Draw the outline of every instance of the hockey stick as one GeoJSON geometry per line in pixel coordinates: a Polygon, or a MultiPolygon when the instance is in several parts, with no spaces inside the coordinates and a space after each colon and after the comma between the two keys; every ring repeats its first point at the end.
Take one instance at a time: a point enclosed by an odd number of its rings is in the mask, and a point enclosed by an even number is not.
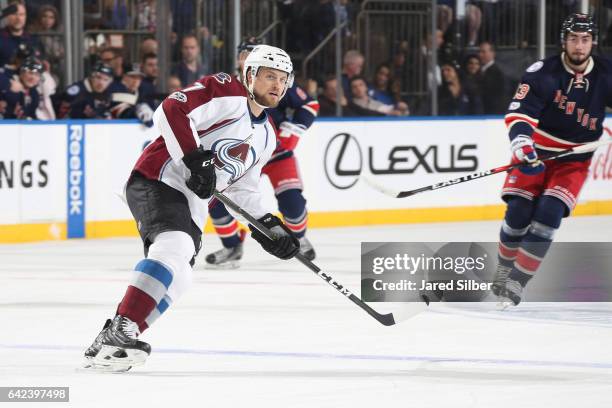
{"type": "MultiPolygon", "coordinates": [[[[385,194],[395,198],[403,198],[412,196],[419,193],[436,190],[447,187],[508,171],[525,165],[525,163],[517,163],[502,166],[483,171],[470,174],[464,176],[412,190],[402,191],[398,191],[382,186],[374,180],[368,175],[361,173],[360,178],[373,188],[385,194]]],[[[554,153],[540,158],[540,161],[545,161],[557,159],[568,155],[591,152],[602,146],[607,145],[612,143],[612,139],[598,141],[577,146],[554,153]]]]}
{"type": "MultiPolygon", "coordinates": [[[[408,311],[400,316],[397,313],[381,314],[377,312],[365,303],[348,289],[337,281],[330,275],[322,270],[316,265],[306,258],[299,252],[295,257],[304,265],[320,277],[339,292],[365,311],[379,322],[386,326],[391,326],[404,319],[419,312],[408,311]]],[[[226,206],[242,216],[251,224],[267,237],[270,239],[274,239],[276,235],[267,228],[251,215],[223,194],[215,190],[214,196],[226,206]]],[[[424,303],[429,303],[427,298],[423,297],[424,303]]]]}

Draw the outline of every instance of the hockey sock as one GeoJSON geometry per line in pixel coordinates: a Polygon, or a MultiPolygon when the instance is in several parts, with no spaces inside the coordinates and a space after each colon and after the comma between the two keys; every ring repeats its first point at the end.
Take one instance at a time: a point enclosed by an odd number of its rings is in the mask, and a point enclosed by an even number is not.
{"type": "Polygon", "coordinates": [[[287,227],[293,232],[296,237],[301,238],[305,235],[307,227],[307,218],[306,201],[303,196],[301,190],[297,189],[290,189],[281,193],[276,196],[278,201],[279,209],[283,216],[284,221],[287,227]]]}
{"type": "Polygon", "coordinates": [[[209,213],[211,217],[213,225],[225,248],[232,248],[238,246],[241,241],[239,233],[239,228],[237,220],[232,217],[222,203],[217,200],[214,200],[209,207],[209,213]]]}
{"type": "Polygon", "coordinates": [[[509,199],[505,217],[500,232],[500,239],[498,247],[498,262],[503,265],[511,268],[517,255],[519,244],[528,232],[530,222],[533,210],[533,201],[517,196],[513,196],[509,199]]]}
{"type": "Polygon", "coordinates": [[[134,269],[132,280],[118,308],[117,313],[128,318],[137,324],[141,332],[145,330],[168,308],[172,300],[178,299],[191,284],[192,270],[189,261],[195,252],[195,245],[192,239],[187,233],[180,231],[166,231],[157,235],[148,249],[148,257],[140,261],[134,269]]]}
{"type": "Polygon", "coordinates": [[[512,272],[510,273],[509,277],[519,282],[524,287],[530,279],[534,276],[542,261],[549,249],[555,234],[567,209],[564,203],[554,197],[548,196],[541,196],[538,200],[532,221],[527,234],[520,244],[512,272]]]}
{"type": "Polygon", "coordinates": [[[167,294],[163,298],[145,319],[145,326],[149,327],[166,311],[172,302],[172,301],[167,294]]]}
{"type": "Polygon", "coordinates": [[[138,324],[140,331],[143,332],[148,326],[145,321],[165,295],[173,279],[172,274],[162,263],[149,259],[144,259],[135,266],[132,283],[128,288],[118,308],[117,313],[128,318],[138,324]]]}

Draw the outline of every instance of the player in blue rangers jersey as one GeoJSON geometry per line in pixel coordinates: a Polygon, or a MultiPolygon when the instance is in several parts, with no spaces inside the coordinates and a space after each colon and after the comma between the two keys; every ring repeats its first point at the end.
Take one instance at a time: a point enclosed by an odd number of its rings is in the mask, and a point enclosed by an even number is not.
{"type": "Polygon", "coordinates": [[[111,94],[108,89],[113,79],[113,72],[111,67],[98,61],[94,66],[89,76],[85,79],[77,82],[71,85],[61,94],[57,94],[52,97],[58,118],[101,119],[111,119],[111,94]]]}
{"type": "MultiPolygon", "coordinates": [[[[267,175],[273,187],[285,224],[300,241],[300,250],[308,259],[313,260],[316,256],[313,246],[306,237],[307,217],[306,201],[302,193],[303,187],[298,168],[296,158],[293,151],[300,138],[313,123],[318,113],[319,104],[297,85],[293,85],[287,92],[276,108],[267,110],[278,129],[277,136],[277,147],[267,165],[263,168],[262,173],[267,175]]],[[[209,211],[213,225],[223,244],[223,248],[208,255],[205,260],[208,265],[226,268],[237,268],[243,253],[242,242],[245,236],[245,231],[239,229],[237,221],[218,200],[213,200],[209,207],[209,211]]],[[[238,48],[238,66],[241,73],[244,61],[252,49],[261,42],[255,38],[249,38],[241,43],[238,48]]]]}
{"type": "Polygon", "coordinates": [[[15,73],[8,71],[0,74],[0,119],[37,119],[36,110],[39,106],[40,98],[37,87],[40,82],[43,69],[41,61],[34,57],[28,57],[22,61],[15,73]]]}
{"type": "Polygon", "coordinates": [[[520,302],[523,289],[536,272],[545,255],[563,218],[569,216],[576,204],[577,198],[587,176],[592,153],[577,154],[544,163],[539,160],[539,155],[566,149],[581,144],[598,140],[601,135],[606,106],[612,106],[612,63],[606,59],[592,55],[593,46],[597,44],[597,28],[589,16],[582,14],[572,14],[563,23],[561,33],[562,54],[536,62],[528,67],[509,106],[505,120],[508,127],[513,162],[524,162],[525,166],[515,169],[507,175],[501,196],[507,204],[506,214],[501,228],[498,257],[499,262],[492,289],[498,295],[503,306],[516,305],[520,302]]]}

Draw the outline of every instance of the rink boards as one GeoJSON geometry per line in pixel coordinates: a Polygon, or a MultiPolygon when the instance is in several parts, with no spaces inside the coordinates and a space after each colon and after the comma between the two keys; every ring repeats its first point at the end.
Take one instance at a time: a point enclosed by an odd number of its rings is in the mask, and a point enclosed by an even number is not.
{"type": "MultiPolygon", "coordinates": [[[[433,120],[427,118],[359,120],[318,120],[302,139],[296,151],[308,201],[310,227],[352,226],[357,225],[495,219],[503,215],[499,192],[504,178],[502,174],[402,199],[396,199],[383,195],[358,179],[359,172],[367,172],[377,183],[399,190],[407,190],[489,169],[506,163],[509,155],[505,126],[500,116],[433,120]]],[[[129,172],[146,143],[157,137],[157,132],[132,121],[75,121],[33,122],[1,121],[0,126],[2,145],[0,152],[0,242],[21,242],[46,239],[89,238],[136,235],[136,230],[129,211],[120,197],[129,172]]],[[[596,152],[588,180],[579,200],[578,215],[612,214],[612,147],[606,146],[596,152]]],[[[272,190],[267,179],[263,178],[261,188],[271,209],[276,208],[272,190]]],[[[605,124],[612,127],[612,119],[607,119],[605,124]]],[[[611,137],[606,129],[603,138],[611,137]]]]}

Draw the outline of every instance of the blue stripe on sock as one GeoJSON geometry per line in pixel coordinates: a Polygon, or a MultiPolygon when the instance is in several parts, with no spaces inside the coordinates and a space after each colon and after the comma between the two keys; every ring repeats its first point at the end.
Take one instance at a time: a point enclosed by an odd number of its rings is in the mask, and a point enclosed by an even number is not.
{"type": "Polygon", "coordinates": [[[159,281],[168,289],[173,279],[172,273],[162,264],[156,261],[149,259],[143,259],[136,265],[135,270],[146,274],[159,281]]]}
{"type": "Polygon", "coordinates": [[[165,312],[169,306],[169,303],[164,299],[162,299],[157,306],[157,308],[160,313],[161,314],[165,312]]]}

